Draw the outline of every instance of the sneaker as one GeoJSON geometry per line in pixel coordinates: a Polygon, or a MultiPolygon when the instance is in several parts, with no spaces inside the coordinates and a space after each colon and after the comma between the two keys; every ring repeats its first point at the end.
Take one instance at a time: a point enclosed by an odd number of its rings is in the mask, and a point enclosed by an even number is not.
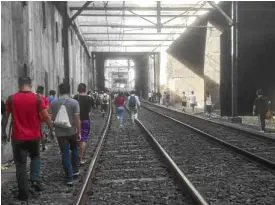
{"type": "Polygon", "coordinates": [[[80,165],[84,165],[86,162],[86,160],[81,160],[80,163],[80,165]]]}
{"type": "Polygon", "coordinates": [[[124,126],[120,125],[119,128],[122,128],[124,126]]]}
{"type": "Polygon", "coordinates": [[[73,183],[72,179],[68,179],[66,183],[66,185],[71,187],[72,185],[73,187],[73,183]]]}
{"type": "Polygon", "coordinates": [[[260,133],[264,133],[266,131],[262,130],[261,129],[260,133]]]}
{"type": "Polygon", "coordinates": [[[28,201],[28,196],[24,194],[18,194],[17,199],[21,201],[28,201]]]}
{"type": "Polygon", "coordinates": [[[32,186],[35,190],[36,191],[43,191],[44,189],[44,188],[41,183],[42,182],[36,181],[32,181],[32,186]]]}
{"type": "Polygon", "coordinates": [[[78,176],[80,173],[79,169],[78,171],[74,172],[73,175],[74,176],[78,176]]]}
{"type": "Polygon", "coordinates": [[[45,146],[42,147],[42,152],[46,151],[47,149],[47,147],[45,146]]]}

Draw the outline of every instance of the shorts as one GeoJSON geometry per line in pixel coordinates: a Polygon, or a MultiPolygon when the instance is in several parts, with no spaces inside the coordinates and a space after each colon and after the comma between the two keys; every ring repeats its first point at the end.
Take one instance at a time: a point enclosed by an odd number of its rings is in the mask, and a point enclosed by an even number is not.
{"type": "Polygon", "coordinates": [[[182,106],[185,107],[187,106],[187,102],[182,102],[182,106]]]}
{"type": "Polygon", "coordinates": [[[194,103],[190,104],[191,107],[193,108],[197,105],[194,103]]]}
{"type": "Polygon", "coordinates": [[[207,113],[211,113],[212,109],[212,105],[206,105],[206,109],[207,113]]]}
{"type": "Polygon", "coordinates": [[[88,136],[90,132],[90,120],[82,120],[81,123],[81,142],[87,142],[88,140],[88,136]]]}
{"type": "Polygon", "coordinates": [[[45,123],[47,122],[41,122],[40,125],[41,135],[46,134],[46,135],[49,134],[49,129],[47,124],[45,123]]]}

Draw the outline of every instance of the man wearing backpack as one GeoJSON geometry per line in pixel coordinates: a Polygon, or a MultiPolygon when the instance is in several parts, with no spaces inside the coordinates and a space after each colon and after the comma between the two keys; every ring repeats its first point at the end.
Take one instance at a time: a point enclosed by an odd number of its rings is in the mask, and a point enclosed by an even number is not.
{"type": "Polygon", "coordinates": [[[133,126],[135,123],[135,119],[137,119],[138,115],[138,108],[140,111],[140,102],[138,96],[135,95],[135,91],[132,91],[130,96],[128,97],[127,106],[129,110],[131,119],[132,121],[133,126]]]}
{"type": "Polygon", "coordinates": [[[66,182],[68,186],[72,186],[73,182],[73,176],[77,176],[80,174],[79,169],[79,158],[78,143],[81,139],[81,134],[80,109],[78,101],[75,100],[69,97],[70,89],[70,85],[66,83],[59,84],[59,91],[60,95],[59,99],[55,100],[50,106],[50,113],[52,114],[52,118],[54,122],[55,127],[55,131],[59,146],[62,153],[62,162],[65,173],[67,176],[67,182],[66,182]],[[70,150],[71,152],[71,158],[70,155],[70,150]]]}
{"type": "Polygon", "coordinates": [[[16,175],[19,191],[18,199],[20,200],[27,201],[29,196],[29,183],[26,168],[27,156],[31,157],[30,170],[30,178],[32,186],[36,191],[42,191],[43,188],[40,182],[40,139],[41,135],[40,128],[40,121],[39,114],[41,113],[51,132],[53,135],[53,126],[44,101],[37,95],[31,91],[32,86],[30,77],[20,77],[18,81],[19,87],[19,92],[16,93],[9,97],[6,103],[6,111],[3,117],[2,124],[2,128],[3,132],[2,136],[2,140],[7,140],[6,128],[10,113],[12,116],[12,135],[11,135],[13,151],[13,155],[16,167],[16,175]]]}

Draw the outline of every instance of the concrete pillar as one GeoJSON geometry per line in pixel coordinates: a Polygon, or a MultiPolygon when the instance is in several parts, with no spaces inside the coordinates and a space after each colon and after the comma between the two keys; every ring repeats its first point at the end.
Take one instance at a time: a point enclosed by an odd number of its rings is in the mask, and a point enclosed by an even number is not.
{"type": "Polygon", "coordinates": [[[149,86],[149,71],[148,73],[149,65],[149,56],[140,56],[142,57],[137,57],[135,60],[136,72],[135,85],[135,89],[137,92],[142,94],[142,98],[143,96],[146,100],[148,98],[149,86]]]}
{"type": "Polygon", "coordinates": [[[96,82],[97,80],[96,85],[96,89],[101,90],[105,89],[105,83],[104,66],[104,62],[105,58],[102,55],[98,54],[96,56],[96,82]]]}

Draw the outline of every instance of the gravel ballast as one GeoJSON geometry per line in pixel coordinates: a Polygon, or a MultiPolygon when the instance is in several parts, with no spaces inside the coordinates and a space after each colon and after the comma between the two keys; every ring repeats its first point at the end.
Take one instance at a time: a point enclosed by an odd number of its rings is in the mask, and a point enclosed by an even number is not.
{"type": "Polygon", "coordinates": [[[169,173],[157,154],[146,140],[144,131],[137,126],[133,127],[129,122],[128,118],[123,128],[119,129],[115,116],[113,116],[110,129],[106,137],[92,182],[89,200],[89,204],[96,204],[100,205],[111,204],[121,204],[125,205],[140,204],[169,204],[173,205],[184,204],[191,204],[190,200],[182,192],[169,173]]]}
{"type": "Polygon", "coordinates": [[[140,120],[155,137],[190,180],[207,201],[212,205],[275,205],[275,174],[248,161],[244,158],[218,144],[210,142],[195,132],[177,123],[146,110],[142,109],[138,116],[140,120]]]}
{"type": "MultiPolygon", "coordinates": [[[[75,179],[73,187],[67,187],[65,183],[65,175],[61,163],[61,157],[58,145],[53,143],[47,143],[48,148],[45,152],[41,152],[41,178],[43,185],[44,183],[45,190],[41,192],[34,192],[30,195],[28,203],[26,202],[22,202],[16,199],[18,193],[17,188],[17,183],[15,179],[12,181],[8,182],[2,186],[1,196],[2,194],[1,204],[6,205],[19,205],[23,204],[34,205],[68,205],[73,204],[75,198],[78,193],[82,183],[83,178],[84,178],[89,165],[88,161],[90,161],[92,157],[101,132],[104,127],[106,119],[102,118],[99,112],[93,112],[91,116],[91,131],[87,145],[87,149],[86,154],[87,163],[80,169],[81,171],[79,178],[75,179]]],[[[29,158],[28,161],[29,164],[29,158]]]]}

